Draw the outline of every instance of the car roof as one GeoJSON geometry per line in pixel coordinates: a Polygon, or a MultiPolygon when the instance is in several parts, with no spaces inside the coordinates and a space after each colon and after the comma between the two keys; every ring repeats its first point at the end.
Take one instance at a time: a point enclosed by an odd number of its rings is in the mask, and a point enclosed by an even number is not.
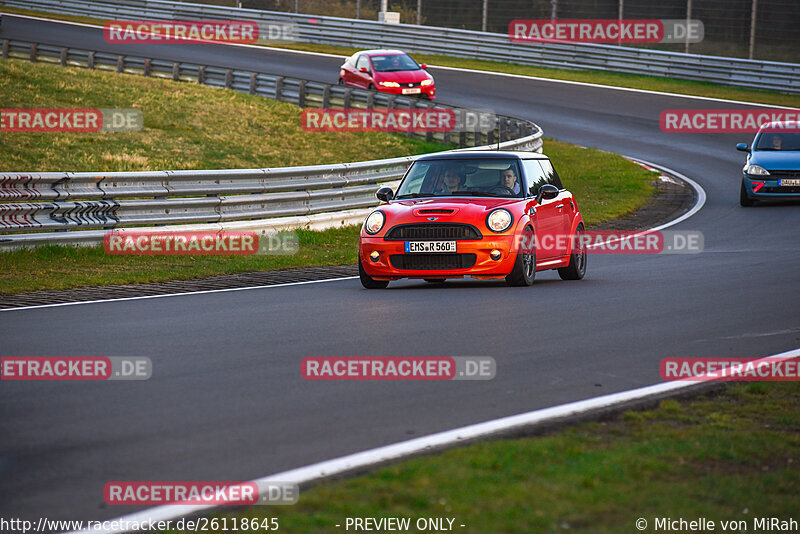
{"type": "Polygon", "coordinates": [[[760,127],[759,131],[769,128],[784,129],[796,129],[800,128],[800,122],[792,120],[781,121],[771,121],[763,123],[760,127]]]}
{"type": "Polygon", "coordinates": [[[509,157],[521,159],[549,159],[546,155],[534,152],[510,151],[462,151],[445,152],[426,155],[417,159],[417,161],[446,160],[492,159],[510,158],[509,157]]]}
{"type": "Polygon", "coordinates": [[[375,49],[371,50],[364,50],[357,53],[360,54],[367,54],[368,56],[390,54],[394,55],[395,54],[401,54],[405,55],[406,53],[400,50],[386,49],[375,49]]]}

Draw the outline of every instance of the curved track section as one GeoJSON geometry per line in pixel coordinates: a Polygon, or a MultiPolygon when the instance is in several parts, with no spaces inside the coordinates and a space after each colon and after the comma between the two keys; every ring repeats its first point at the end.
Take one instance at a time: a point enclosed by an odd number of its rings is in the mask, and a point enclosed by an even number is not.
{"type": "MultiPolygon", "coordinates": [[[[733,147],[748,135],[668,135],[659,131],[658,115],[665,108],[734,107],[728,103],[511,77],[432,68],[443,102],[484,107],[537,122],[550,137],[622,153],[672,168],[696,180],[709,195],[704,209],[672,229],[701,230],[705,235],[705,252],[689,256],[590,256],[587,279],[573,283],[560,281],[554,272],[540,273],[532,289],[508,288],[497,282],[462,281],[431,289],[420,281],[397,281],[385,291],[366,291],[354,280],[139,300],[0,312],[1,355],[146,355],[153,360],[153,378],[146,382],[73,383],[7,382],[0,389],[0,515],[28,518],[104,519],[135,511],[135,507],[105,507],[102,488],[109,480],[243,480],[477,422],[658,383],[658,362],[669,356],[752,356],[778,353],[797,347],[800,340],[800,252],[796,229],[800,224],[800,209],[796,204],[744,210],[737,203],[742,157],[733,147]],[[497,360],[497,378],[486,382],[304,382],[300,377],[300,359],[312,355],[491,355],[497,360]]],[[[331,81],[340,59],[259,49],[208,45],[171,45],[148,50],[136,46],[136,54],[252,69],[331,81]]],[[[0,37],[36,39],[50,43],[133,53],[131,48],[106,45],[99,30],[5,16],[0,37]]]]}

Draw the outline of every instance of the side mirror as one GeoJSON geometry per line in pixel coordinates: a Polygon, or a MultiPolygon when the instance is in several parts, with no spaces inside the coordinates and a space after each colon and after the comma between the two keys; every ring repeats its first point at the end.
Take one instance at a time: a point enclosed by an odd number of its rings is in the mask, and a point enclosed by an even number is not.
{"type": "Polygon", "coordinates": [[[359,68],[359,72],[364,73],[369,73],[369,72],[368,68],[364,67],[360,67],[362,68],[359,68]]]}
{"type": "Polygon", "coordinates": [[[543,199],[547,199],[549,200],[557,197],[559,193],[558,188],[551,184],[543,184],[539,189],[536,199],[537,203],[541,204],[543,199]]]}
{"type": "Polygon", "coordinates": [[[423,69],[427,69],[428,65],[427,67],[427,64],[422,64],[419,66],[423,69]]]}
{"type": "Polygon", "coordinates": [[[388,187],[382,187],[376,192],[376,196],[380,201],[384,202],[388,202],[393,199],[394,194],[392,189],[388,187]]]}
{"type": "Polygon", "coordinates": [[[747,144],[748,143],[739,143],[735,146],[738,151],[749,152],[749,148],[747,144]]]}

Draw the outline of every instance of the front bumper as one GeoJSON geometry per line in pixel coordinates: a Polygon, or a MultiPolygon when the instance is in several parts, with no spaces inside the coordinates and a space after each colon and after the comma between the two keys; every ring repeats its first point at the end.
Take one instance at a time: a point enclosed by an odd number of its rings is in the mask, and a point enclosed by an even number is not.
{"type": "Polygon", "coordinates": [[[426,96],[431,99],[435,99],[435,84],[427,86],[411,88],[397,87],[386,87],[378,84],[376,87],[378,91],[389,94],[413,97],[416,96],[426,96]],[[410,89],[420,89],[420,93],[403,93],[403,91],[410,89]]]}
{"type": "MultiPolygon", "coordinates": [[[[405,254],[405,241],[387,241],[380,237],[366,237],[362,235],[359,245],[359,257],[366,273],[370,276],[377,279],[422,278],[432,278],[474,276],[481,277],[499,277],[508,275],[513,269],[516,258],[515,240],[513,235],[490,235],[478,240],[456,240],[456,254],[469,254],[475,256],[474,264],[466,268],[436,268],[432,269],[400,268],[406,262],[392,256],[415,256],[414,261],[422,256],[418,253],[405,254]],[[490,254],[493,249],[502,252],[499,260],[492,259],[490,254]],[[377,251],[379,255],[377,261],[373,261],[370,256],[373,251],[377,251]]],[[[440,253],[435,256],[445,256],[440,253]]]]}
{"type": "Polygon", "coordinates": [[[743,179],[748,198],[762,200],[800,200],[800,186],[780,186],[780,178],[770,176],[758,177],[754,177],[744,174],[743,179]]]}

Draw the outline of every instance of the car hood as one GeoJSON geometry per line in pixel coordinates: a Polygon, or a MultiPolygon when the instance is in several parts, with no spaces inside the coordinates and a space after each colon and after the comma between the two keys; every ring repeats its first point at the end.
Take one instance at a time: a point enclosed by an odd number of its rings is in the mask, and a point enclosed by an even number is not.
{"type": "Polygon", "coordinates": [[[748,163],[758,165],[768,170],[796,170],[800,169],[800,151],[753,151],[751,155],[748,163]]]}
{"type": "Polygon", "coordinates": [[[391,81],[399,83],[403,83],[420,82],[431,77],[423,68],[418,70],[410,71],[384,72],[374,72],[374,79],[377,81],[391,81]]]}

